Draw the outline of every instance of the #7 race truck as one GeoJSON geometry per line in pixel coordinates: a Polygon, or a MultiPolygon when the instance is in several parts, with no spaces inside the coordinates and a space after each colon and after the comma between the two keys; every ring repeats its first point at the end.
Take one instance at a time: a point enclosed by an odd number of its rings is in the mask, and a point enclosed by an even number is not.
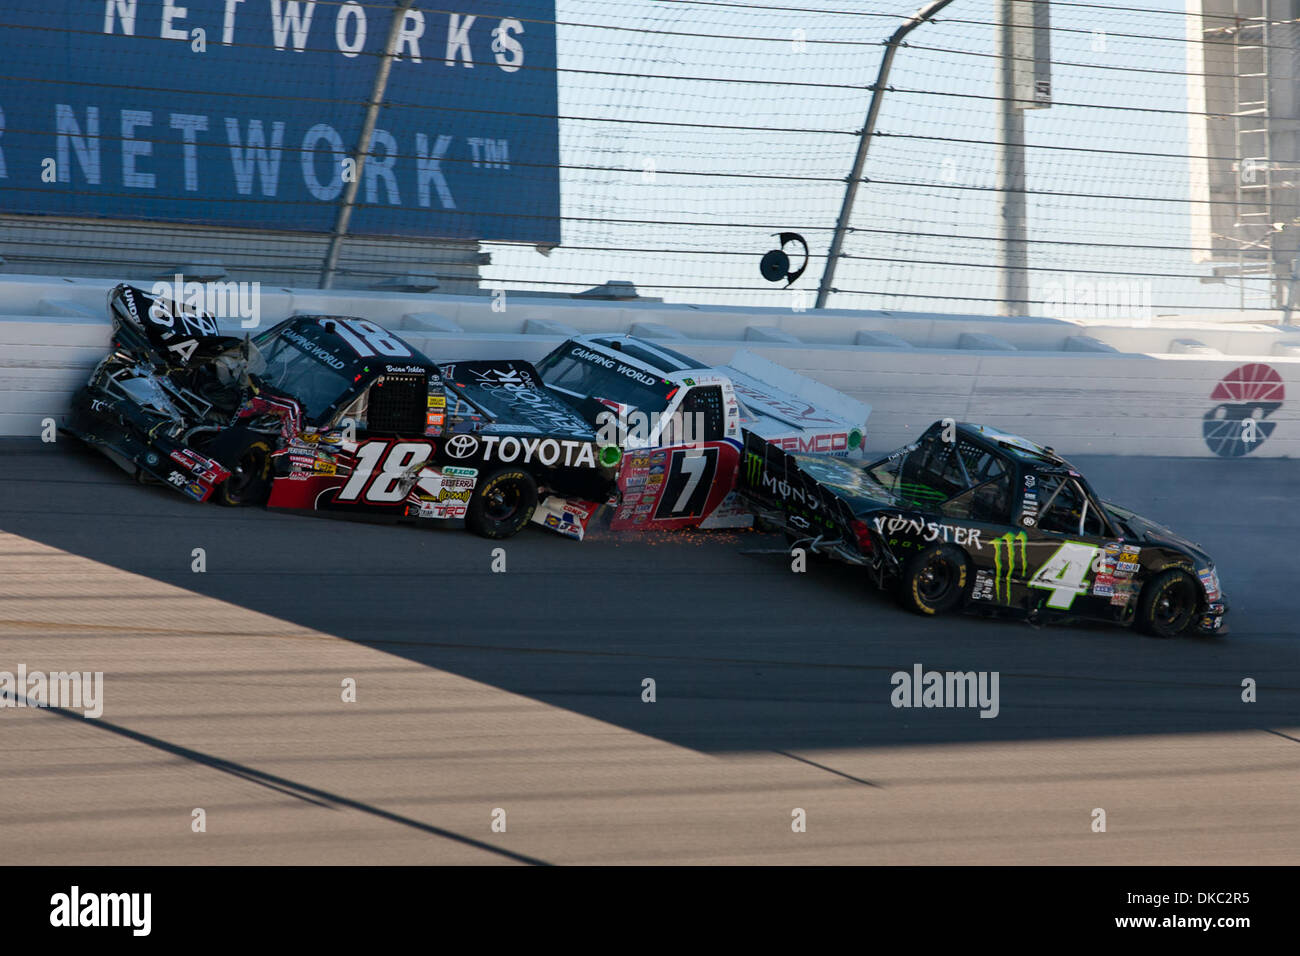
{"type": "Polygon", "coordinates": [[[489,538],[505,538],[517,533],[534,515],[539,501],[590,512],[613,495],[621,450],[598,442],[595,432],[577,411],[544,387],[534,367],[523,361],[463,362],[441,368],[395,334],[370,321],[347,316],[297,315],[250,339],[222,335],[213,318],[122,284],[108,294],[113,327],[111,350],[74,398],[67,430],[139,478],[154,479],[196,500],[338,513],[441,520],[463,519],[468,530],[489,538]]]}
{"type": "Polygon", "coordinates": [[[569,339],[538,363],[537,368],[549,389],[577,408],[605,441],[617,443],[626,451],[617,483],[622,497],[611,519],[612,530],[748,527],[753,521],[751,510],[733,494],[742,447],[748,435],[793,452],[816,452],[847,458],[860,457],[870,407],[821,384],[743,350],[727,366],[709,367],[664,345],[631,336],[595,334],[569,339]]]}

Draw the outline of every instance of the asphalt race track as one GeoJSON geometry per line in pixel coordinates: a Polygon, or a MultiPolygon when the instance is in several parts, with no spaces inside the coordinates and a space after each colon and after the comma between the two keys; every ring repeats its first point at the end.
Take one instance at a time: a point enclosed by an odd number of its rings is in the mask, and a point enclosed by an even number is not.
{"type": "Polygon", "coordinates": [[[595,536],[578,544],[533,528],[504,543],[445,528],[373,524],[195,504],[162,488],[139,486],[106,460],[62,437],[55,444],[0,438],[0,669],[104,671],[103,718],[45,709],[0,709],[0,748],[9,763],[0,808],[0,836],[14,858],[51,863],[281,863],[712,862],[785,863],[1300,863],[1300,561],[1300,461],[1075,458],[1103,496],[1130,506],[1202,543],[1215,558],[1232,608],[1226,637],[1155,640],[1122,629],[1076,626],[1044,628],[964,617],[929,620],[906,614],[849,568],[812,562],[806,574],[792,573],[788,555],[744,553],[781,547],[779,538],[751,533],[595,536]],[[988,720],[972,709],[894,709],[889,675],[919,663],[926,669],[1000,673],[1000,712],[988,720]],[[1242,702],[1242,679],[1256,680],[1258,701],[1242,702]],[[806,811],[807,833],[791,832],[794,808],[806,811]],[[356,703],[341,700],[344,679],[356,680],[356,703]],[[495,547],[505,548],[506,572],[492,572],[495,547]],[[1095,808],[1106,810],[1106,833],[1092,831],[1095,808]],[[193,549],[205,549],[206,571],[192,571],[193,549]],[[655,680],[656,701],[642,701],[643,678],[655,680]],[[206,814],[206,832],[192,832],[194,808],[206,814]],[[495,810],[506,811],[506,833],[491,829],[495,810]]]}

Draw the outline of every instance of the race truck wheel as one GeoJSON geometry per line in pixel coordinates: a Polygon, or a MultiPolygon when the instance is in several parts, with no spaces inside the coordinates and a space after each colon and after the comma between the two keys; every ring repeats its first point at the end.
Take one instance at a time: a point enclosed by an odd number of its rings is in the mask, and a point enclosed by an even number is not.
{"type": "Polygon", "coordinates": [[[1157,637],[1166,638],[1174,637],[1189,627],[1195,619],[1199,602],[1197,582],[1184,570],[1173,568],[1161,573],[1147,583],[1142,590],[1139,600],[1135,620],[1136,627],[1143,632],[1157,637]]]}
{"type": "Polygon", "coordinates": [[[538,502],[537,486],[532,476],[523,471],[508,469],[493,473],[475,489],[466,513],[466,529],[485,538],[504,539],[518,533],[530,520],[538,502]]]}
{"type": "Polygon", "coordinates": [[[902,605],[915,613],[932,616],[944,613],[956,607],[965,592],[968,573],[968,565],[965,555],[955,547],[939,544],[913,555],[904,564],[897,596],[902,605]]]}
{"type": "Polygon", "coordinates": [[[271,480],[270,475],[270,447],[266,440],[259,436],[249,435],[240,443],[221,457],[231,472],[230,477],[216,487],[213,498],[220,504],[233,507],[264,504],[269,496],[271,480]]]}

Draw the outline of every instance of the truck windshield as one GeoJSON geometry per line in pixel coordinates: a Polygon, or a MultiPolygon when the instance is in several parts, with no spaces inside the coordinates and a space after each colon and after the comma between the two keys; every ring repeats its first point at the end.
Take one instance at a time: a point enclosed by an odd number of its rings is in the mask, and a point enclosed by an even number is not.
{"type": "Polygon", "coordinates": [[[867,473],[878,483],[906,501],[920,506],[933,505],[950,497],[948,492],[936,486],[938,475],[932,460],[947,449],[935,436],[905,446],[886,457],[866,467],[867,473]]]}
{"type": "Polygon", "coordinates": [[[547,386],[575,397],[601,399],[619,403],[648,413],[663,412],[677,386],[640,369],[576,344],[572,349],[554,352],[539,363],[537,368],[547,386]]]}
{"type": "Polygon", "coordinates": [[[922,507],[934,507],[946,502],[955,502],[951,509],[941,511],[958,515],[972,509],[982,514],[1001,514],[1009,502],[1010,484],[1008,469],[999,455],[964,440],[944,442],[939,433],[924,436],[916,442],[867,467],[868,473],[878,482],[909,502],[922,507]],[[981,489],[980,495],[967,495],[974,489],[981,489]]]}
{"type": "Polygon", "coordinates": [[[346,375],[329,363],[330,356],[308,351],[286,335],[276,335],[258,343],[266,368],[258,377],[271,388],[291,396],[301,404],[308,420],[317,424],[321,417],[353,384],[346,375]]]}

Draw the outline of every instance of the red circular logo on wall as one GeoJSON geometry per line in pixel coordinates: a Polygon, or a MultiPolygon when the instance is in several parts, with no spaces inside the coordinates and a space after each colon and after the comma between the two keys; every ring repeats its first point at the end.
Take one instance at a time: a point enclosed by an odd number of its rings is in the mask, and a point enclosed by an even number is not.
{"type": "Polygon", "coordinates": [[[1285,386],[1279,373],[1267,364],[1251,363],[1240,366],[1229,373],[1213,388],[1210,398],[1219,403],[1205,414],[1203,422],[1203,435],[1209,450],[1222,457],[1240,457],[1251,453],[1271,436],[1278,423],[1265,420],[1281,406],[1285,398],[1285,386]]]}

